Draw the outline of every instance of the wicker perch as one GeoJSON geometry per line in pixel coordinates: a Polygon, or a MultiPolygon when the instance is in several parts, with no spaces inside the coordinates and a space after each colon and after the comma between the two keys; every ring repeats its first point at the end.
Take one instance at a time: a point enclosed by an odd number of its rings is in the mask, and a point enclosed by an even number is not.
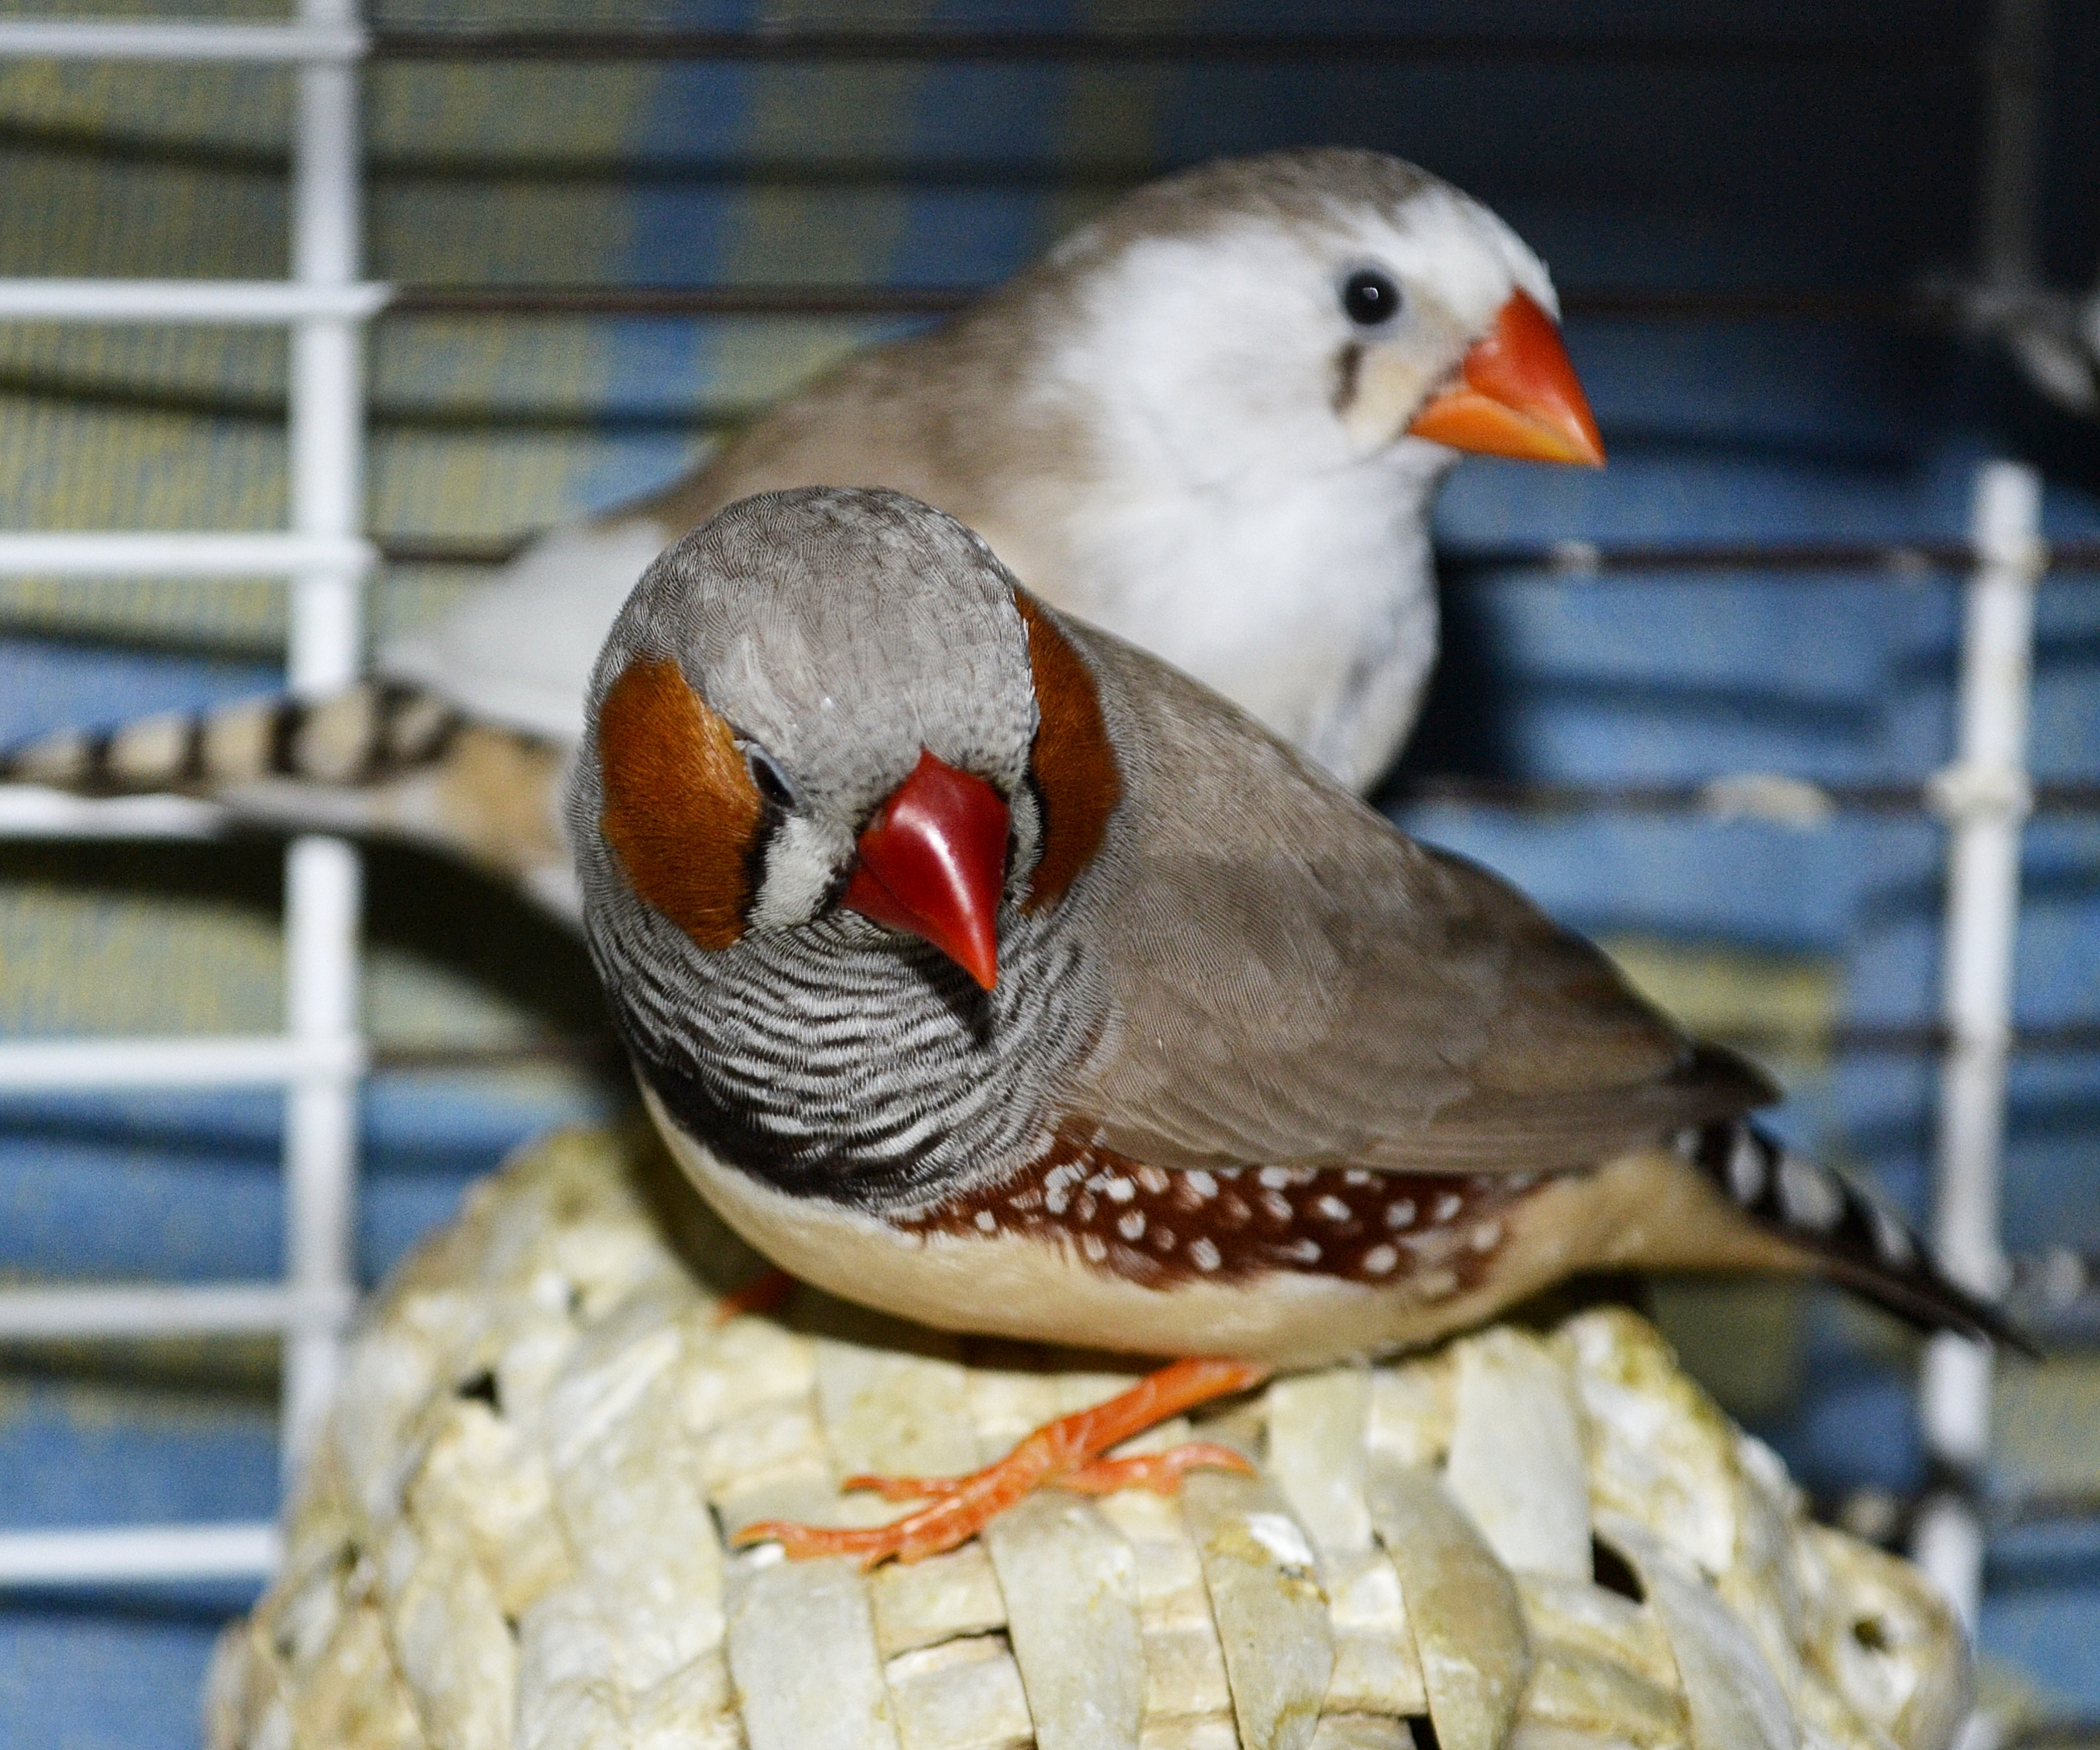
{"type": "Polygon", "coordinates": [[[290,1522],[283,1578],[222,1643],[207,1697],[209,1740],[218,1748],[721,1750],[1946,1750],[1968,1704],[1968,1655],[1945,1607],[1910,1567],[1808,1520],[1776,1458],[1731,1425],[1637,1318],[1593,1310],[1542,1335],[1502,1325],[1402,1363],[1292,1377],[1198,1425],[1260,1461],[1261,1479],[1198,1473],[1178,1499],[1043,1493],[949,1556],[876,1571],[725,1551],[724,1531],[766,1516],[866,1523],[902,1509],[833,1486],[852,1471],[963,1471],[1048,1417],[1107,1396],[1126,1375],[1050,1369],[1043,1358],[907,1329],[804,1292],[784,1319],[723,1315],[707,1283],[749,1273],[751,1261],[673,1187],[653,1145],[635,1137],[572,1132],[529,1149],[399,1273],[351,1349],[346,1382],[290,1522]]]}

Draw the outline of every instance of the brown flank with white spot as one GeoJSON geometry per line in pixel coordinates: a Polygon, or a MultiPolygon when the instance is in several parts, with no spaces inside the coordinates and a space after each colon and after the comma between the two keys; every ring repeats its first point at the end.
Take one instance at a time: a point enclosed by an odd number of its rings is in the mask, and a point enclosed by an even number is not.
{"type": "Polygon", "coordinates": [[[1087,1143],[1069,1130],[1022,1173],[1005,1183],[968,1192],[893,1223],[906,1234],[995,1237],[1011,1234],[1061,1244],[1090,1268],[1151,1288],[1199,1279],[1235,1284],[1281,1271],[1314,1275],[1386,1287],[1412,1278],[1428,1298],[1462,1293],[1480,1281],[1506,1236],[1501,1215],[1538,1182],[1524,1176],[1396,1174],[1357,1169],[1268,1167],[1165,1171],[1087,1143]]]}

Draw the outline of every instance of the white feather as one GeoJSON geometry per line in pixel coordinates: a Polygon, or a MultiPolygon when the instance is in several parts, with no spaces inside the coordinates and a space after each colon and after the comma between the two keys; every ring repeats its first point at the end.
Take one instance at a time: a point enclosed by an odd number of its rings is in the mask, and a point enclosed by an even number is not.
{"type": "Polygon", "coordinates": [[[382,652],[377,666],[386,676],[417,683],[448,699],[472,717],[571,745],[580,739],[589,678],[616,613],[642,572],[676,533],[643,518],[562,526],[534,543],[449,616],[418,634],[392,642],[382,652]]]}

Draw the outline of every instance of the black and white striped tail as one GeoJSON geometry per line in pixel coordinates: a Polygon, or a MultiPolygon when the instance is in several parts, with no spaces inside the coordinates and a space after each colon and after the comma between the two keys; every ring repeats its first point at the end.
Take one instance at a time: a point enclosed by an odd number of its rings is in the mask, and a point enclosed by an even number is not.
{"type": "Polygon", "coordinates": [[[1748,1120],[1736,1118],[1688,1129],[1677,1137],[1677,1149],[1745,1214],[1820,1259],[1826,1275],[1921,1328],[1995,1340],[2032,1354],[2035,1346],[1997,1307],[1950,1279],[1921,1238],[1879,1200],[1841,1175],[1783,1147],[1748,1120]]]}
{"type": "Polygon", "coordinates": [[[173,791],[203,794],[273,780],[342,786],[376,784],[442,760],[461,723],[446,702],[417,687],[387,681],[367,681],[316,700],[271,696],[204,712],[158,715],[95,731],[64,731],[0,754],[0,781],[36,783],[83,795],[104,796],[173,791]]]}

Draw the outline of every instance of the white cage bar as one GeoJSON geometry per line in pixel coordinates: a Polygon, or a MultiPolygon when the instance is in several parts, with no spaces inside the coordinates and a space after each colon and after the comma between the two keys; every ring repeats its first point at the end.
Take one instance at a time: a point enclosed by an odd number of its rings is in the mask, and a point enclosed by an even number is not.
{"type": "Polygon", "coordinates": [[[279,1284],[265,1282],[15,1290],[0,1301],[0,1340],[20,1341],[242,1334],[279,1334],[309,1317],[342,1318],[351,1310],[347,1293],[309,1308],[293,1291],[279,1284]]]}
{"type": "Polygon", "coordinates": [[[0,20],[0,58],[51,60],[278,63],[354,62],[367,53],[368,40],[363,29],[316,15],[303,7],[301,24],[281,24],[112,20],[0,20]]]}
{"type": "MultiPolygon", "coordinates": [[[[2026,760],[2035,588],[2045,567],[2040,478],[2023,466],[1988,464],[1977,478],[1972,533],[1982,562],[1967,587],[1959,688],[1957,758],[1934,786],[1950,827],[1943,966],[1943,1013],[1951,1042],[1941,1067],[1934,1238],[1953,1277],[1986,1297],[2001,1293],[2007,1272],[2000,1244],[2000,1207],[2023,829],[2032,798],[2026,760]]],[[[1988,1346],[1943,1334],[1929,1344],[1921,1384],[1921,1416],[1927,1451],[1947,1474],[1974,1483],[1988,1457],[1992,1360],[1988,1346]]],[[[1973,1627],[1980,1605],[1983,1529],[1967,1491],[1949,1487],[1927,1498],[1914,1531],[1913,1553],[1973,1627]]]]}
{"type": "Polygon", "coordinates": [[[364,571],[377,561],[373,545],[353,536],[324,533],[0,533],[0,573],[85,577],[284,577],[307,572],[364,571]]]}
{"type": "MultiPolygon", "coordinates": [[[[0,56],[297,63],[289,278],[283,282],[17,281],[0,284],[0,320],[291,325],[287,444],[292,527],[284,533],[0,533],[0,574],[285,577],[289,583],[287,684],[299,694],[320,695],[354,679],[361,662],[364,581],[377,556],[362,535],[364,325],[387,301],[389,289],[362,282],[358,60],[366,48],[354,0],[302,0],[296,24],[0,20],[0,56]]],[[[0,1041],[0,1089],[279,1086],[285,1089],[285,1271],[280,1283],[65,1285],[0,1292],[0,1337],[16,1339],[276,1333],[285,1345],[281,1452],[289,1469],[333,1390],[342,1335],[355,1306],[354,1225],[358,1089],[366,1058],[359,1028],[360,861],[346,843],[305,835],[285,855],[285,1033],[267,1037],[0,1041]]],[[[0,1533],[0,1585],[29,1585],[265,1576],[278,1558],[277,1532],[269,1524],[88,1527],[0,1533]]],[[[218,824],[216,809],[177,798],[90,802],[27,787],[0,792],[0,833],[205,837],[218,824]]]]}
{"type": "Polygon", "coordinates": [[[46,1584],[55,1578],[82,1584],[258,1578],[273,1572],[282,1551],[275,1525],[236,1522],[181,1526],[149,1526],[16,1533],[0,1538],[0,1586],[46,1584]]]}
{"type": "Polygon", "coordinates": [[[384,307],[394,294],[390,287],[376,285],[289,284],[280,281],[121,281],[52,278],[0,281],[0,320],[22,321],[129,323],[180,323],[212,325],[276,325],[324,317],[368,319],[384,307]]]}
{"type": "Polygon", "coordinates": [[[292,1085],[314,1080],[355,1078],[364,1072],[365,1058],[362,1040],[346,1032],[310,1037],[296,1032],[289,1036],[228,1036],[165,1039],[60,1039],[11,1041],[0,1045],[0,1090],[19,1091],[40,1088],[200,1089],[292,1085]]]}
{"type": "MultiPolygon", "coordinates": [[[[287,1338],[284,1374],[285,1463],[293,1465],[324,1409],[337,1375],[342,1313],[330,1309],[354,1279],[354,1197],[357,1154],[357,1072],[316,1065],[290,1083],[285,1108],[287,1275],[310,1315],[287,1338]]],[[[331,316],[306,319],[293,329],[289,442],[292,519],[296,533],[322,541],[355,541],[362,521],[364,489],[364,327],[355,317],[331,316]]],[[[285,869],[286,1021],[293,1043],[322,1058],[355,1050],[359,1022],[361,865],[355,849],[342,840],[306,835],[289,846],[285,869]]],[[[355,285],[360,269],[362,223],[359,71],[351,64],[311,62],[301,67],[293,158],[292,272],[301,286],[339,291],[355,285]]],[[[289,686],[298,695],[322,695],[354,679],[362,661],[364,565],[336,563],[301,572],[293,586],[287,662],[289,686]]],[[[322,29],[353,30],[357,0],[301,0],[301,22],[322,29]]]]}
{"type": "MultiPolygon", "coordinates": [[[[37,280],[0,282],[0,320],[289,325],[293,334],[289,440],[293,528],[280,533],[0,533],[0,574],[275,577],[291,580],[289,683],[308,694],[342,684],[358,671],[363,581],[376,557],[361,533],[364,330],[393,289],[360,280],[359,61],[368,44],[353,0],[302,0],[296,24],[0,20],[0,57],[296,64],[298,81],[291,277],[283,282],[37,280]]],[[[360,863],[340,841],[308,836],[287,850],[287,1032],[267,1038],[0,1042],[0,1088],[282,1085],[286,1090],[287,1264],[282,1282],[55,1287],[0,1292],[0,1338],[280,1332],[285,1339],[285,1450],[289,1463],[326,1400],[354,1293],[351,1247],[356,1161],[355,1095],[365,1054],[358,1032],[360,863]]],[[[2002,1274],[1996,1221],[2018,870],[2032,589],[2042,568],[2037,485],[2026,471],[1995,464],[1979,477],[1974,534],[1983,561],[1971,584],[1964,642],[1961,749],[1939,790],[1952,824],[1945,1013],[1956,1043],[1942,1085],[1938,1238],[1958,1275],[1988,1291],[2002,1274]]],[[[0,1585],[266,1575],[279,1547],[269,1525],[82,1528],[0,1534],[0,1585]]],[[[152,837],[208,837],[220,819],[209,804],[147,797],[98,803],[21,786],[0,791],[0,833],[152,837]]],[[[1966,1471],[1981,1465],[1988,1439],[1989,1359],[1973,1346],[1945,1339],[1932,1346],[1923,1390],[1928,1438],[1936,1456],[1966,1471]]],[[[1919,1553],[1973,1621],[1982,1540],[1974,1509],[1954,1493],[1933,1500],[1921,1521],[1919,1553]]],[[[2016,192],[2032,171],[2010,77],[2003,76],[1986,206],[1999,215],[1988,265],[2000,276],[2018,263],[2016,192]]],[[[1997,0],[2001,33],[2019,26],[2039,0],[1997,0]]]]}

